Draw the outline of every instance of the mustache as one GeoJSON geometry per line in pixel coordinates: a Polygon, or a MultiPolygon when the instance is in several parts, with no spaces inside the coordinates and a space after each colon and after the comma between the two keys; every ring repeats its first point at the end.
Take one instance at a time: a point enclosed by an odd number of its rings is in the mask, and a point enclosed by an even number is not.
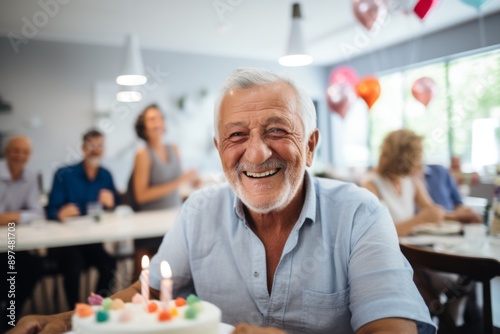
{"type": "Polygon", "coordinates": [[[261,164],[254,164],[246,162],[240,163],[239,161],[236,165],[234,169],[236,173],[240,173],[246,170],[265,170],[269,169],[286,168],[288,164],[284,161],[276,158],[270,158],[263,163],[261,164]]]}

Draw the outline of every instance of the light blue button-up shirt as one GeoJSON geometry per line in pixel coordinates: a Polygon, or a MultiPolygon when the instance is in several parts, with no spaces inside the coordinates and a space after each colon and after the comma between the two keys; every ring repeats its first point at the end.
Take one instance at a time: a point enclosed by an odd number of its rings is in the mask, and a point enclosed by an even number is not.
{"type": "Polygon", "coordinates": [[[0,213],[7,212],[20,212],[20,218],[19,223],[26,223],[36,219],[40,219],[44,217],[43,213],[43,209],[40,202],[40,196],[37,182],[36,175],[28,170],[24,169],[19,180],[13,180],[5,160],[1,160],[0,163],[0,213]]]}
{"type": "Polygon", "coordinates": [[[150,286],[159,291],[160,283],[160,262],[167,259],[172,269],[174,280],[174,296],[195,293],[201,298],[218,306],[222,311],[222,321],[233,325],[239,322],[282,328],[289,333],[352,333],[373,320],[390,317],[408,318],[417,321],[419,333],[436,333],[427,308],[412,280],[413,271],[400,251],[394,224],[388,212],[371,193],[354,185],[333,180],[315,178],[306,172],[306,197],[300,216],[288,238],[275,274],[271,296],[267,290],[266,259],[264,245],[247,224],[241,203],[228,185],[207,188],[193,193],[185,203],[174,226],[165,237],[157,254],[153,257],[150,268],[150,286]]]}

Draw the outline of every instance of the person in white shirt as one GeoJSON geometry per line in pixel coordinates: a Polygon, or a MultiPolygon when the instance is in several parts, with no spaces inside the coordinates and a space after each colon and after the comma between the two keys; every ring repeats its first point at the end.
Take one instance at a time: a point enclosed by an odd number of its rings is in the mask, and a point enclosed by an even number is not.
{"type": "MultiPolygon", "coordinates": [[[[40,201],[36,175],[25,168],[31,154],[32,147],[31,140],[24,136],[14,136],[7,140],[4,150],[5,160],[0,160],[0,225],[24,224],[36,219],[44,218],[43,211],[40,201]]],[[[1,259],[3,267],[0,286],[2,293],[0,297],[0,332],[9,327],[19,319],[24,303],[29,297],[42,272],[40,258],[27,252],[10,252],[1,253],[1,259]],[[12,299],[8,301],[9,282],[7,272],[17,271],[15,278],[15,308],[14,315],[8,308],[12,299]],[[6,267],[11,254],[15,255],[15,270],[6,267]]]]}
{"type": "Polygon", "coordinates": [[[0,160],[0,225],[5,225],[10,222],[19,223],[25,223],[37,219],[43,218],[43,210],[40,202],[40,198],[36,175],[25,168],[31,154],[32,146],[29,138],[22,136],[16,136],[10,138],[7,142],[4,151],[6,160],[0,160]]]}

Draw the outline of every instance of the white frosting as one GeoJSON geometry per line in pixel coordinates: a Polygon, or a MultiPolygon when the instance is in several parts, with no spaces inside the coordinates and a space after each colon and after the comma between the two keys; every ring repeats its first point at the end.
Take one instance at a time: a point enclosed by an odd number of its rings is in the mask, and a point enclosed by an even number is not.
{"type": "MultiPolygon", "coordinates": [[[[221,317],[221,312],[219,308],[214,305],[207,302],[202,301],[196,306],[201,308],[195,319],[185,319],[184,314],[188,306],[178,307],[178,315],[167,321],[161,322],[158,319],[158,312],[148,313],[144,305],[128,303],[125,304],[125,309],[130,311],[133,316],[131,320],[123,323],[118,320],[123,310],[109,310],[109,321],[98,323],[96,320],[96,314],[82,318],[75,314],[72,317],[72,323],[74,334],[197,334],[201,333],[208,334],[218,334],[221,317]]],[[[102,310],[102,306],[94,306],[94,311],[102,310]]]]}

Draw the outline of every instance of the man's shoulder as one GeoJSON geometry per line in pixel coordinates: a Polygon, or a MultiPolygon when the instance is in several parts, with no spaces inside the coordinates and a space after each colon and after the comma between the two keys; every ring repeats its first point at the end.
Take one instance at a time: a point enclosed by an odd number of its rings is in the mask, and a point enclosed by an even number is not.
{"type": "Polygon", "coordinates": [[[81,168],[80,163],[75,163],[77,164],[72,164],[59,167],[56,171],[56,175],[60,175],[63,174],[65,175],[70,173],[76,170],[81,168]]]}
{"type": "Polygon", "coordinates": [[[234,193],[228,183],[224,181],[224,183],[210,185],[197,190],[190,194],[187,201],[191,202],[202,203],[211,203],[216,202],[229,201],[234,200],[234,193]]]}
{"type": "Polygon", "coordinates": [[[428,164],[427,167],[431,172],[431,173],[438,174],[447,174],[448,172],[448,171],[444,166],[437,164],[428,164]]]}
{"type": "Polygon", "coordinates": [[[359,205],[363,204],[374,208],[381,203],[379,201],[371,192],[364,188],[360,187],[353,183],[338,180],[315,177],[314,179],[317,185],[317,194],[322,200],[326,200],[332,204],[345,203],[350,202],[359,205]]]}

